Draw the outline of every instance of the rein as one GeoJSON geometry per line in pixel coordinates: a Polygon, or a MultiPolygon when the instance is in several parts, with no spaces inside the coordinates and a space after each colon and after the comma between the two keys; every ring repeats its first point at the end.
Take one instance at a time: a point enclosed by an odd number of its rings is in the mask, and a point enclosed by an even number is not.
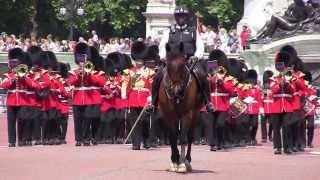
{"type": "Polygon", "coordinates": [[[169,100],[173,101],[176,104],[180,104],[180,102],[184,99],[186,90],[190,85],[192,81],[192,76],[190,70],[187,66],[183,66],[186,71],[186,73],[187,77],[183,79],[183,81],[182,82],[177,84],[178,85],[174,85],[168,73],[168,69],[166,67],[164,70],[164,86],[165,92],[169,100]]]}

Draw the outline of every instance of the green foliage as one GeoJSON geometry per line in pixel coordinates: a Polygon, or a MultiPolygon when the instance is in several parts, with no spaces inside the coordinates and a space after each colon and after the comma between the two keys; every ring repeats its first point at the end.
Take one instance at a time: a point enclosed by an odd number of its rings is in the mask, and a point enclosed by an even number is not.
{"type": "MultiPolygon", "coordinates": [[[[63,17],[59,15],[59,10],[62,5],[61,0],[52,0],[52,4],[60,20],[64,21],[66,25],[70,26],[72,23],[75,27],[84,32],[89,28],[90,24],[94,23],[95,24],[109,24],[118,35],[122,34],[125,29],[130,28],[139,23],[143,23],[143,13],[146,9],[147,0],[129,0],[131,1],[125,0],[84,0],[82,8],[84,9],[86,14],[82,18],[76,15],[67,17],[63,17]]],[[[76,11],[76,7],[74,11],[74,15],[76,11]]]]}
{"type": "Polygon", "coordinates": [[[198,15],[202,16],[205,20],[209,20],[217,18],[219,20],[219,24],[223,25],[225,27],[230,28],[236,25],[236,24],[241,18],[242,14],[243,0],[178,0],[177,3],[181,5],[185,5],[198,15]]]}
{"type": "MultiPolygon", "coordinates": [[[[145,27],[145,19],[142,13],[146,11],[147,0],[45,0],[15,0],[15,3],[11,0],[0,0],[0,31],[5,31],[10,33],[19,34],[23,33],[28,34],[36,28],[41,36],[51,33],[52,34],[66,37],[68,29],[71,25],[83,34],[90,29],[97,29],[101,35],[120,35],[143,36],[145,27]],[[82,7],[85,11],[85,15],[81,17],[75,14],[78,7],[82,7]],[[59,14],[60,7],[66,7],[69,11],[64,17],[59,14]],[[82,1],[82,4],[73,3],[82,1]]],[[[215,22],[219,19],[220,24],[228,28],[233,27],[241,17],[243,4],[243,0],[177,0],[177,3],[186,5],[195,12],[201,15],[209,22],[215,22]]]]}

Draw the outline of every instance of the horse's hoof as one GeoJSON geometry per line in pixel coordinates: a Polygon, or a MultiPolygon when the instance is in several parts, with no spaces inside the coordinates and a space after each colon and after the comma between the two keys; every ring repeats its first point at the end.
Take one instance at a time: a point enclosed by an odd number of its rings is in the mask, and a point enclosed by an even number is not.
{"type": "Polygon", "coordinates": [[[177,172],[178,168],[178,165],[175,163],[171,163],[170,166],[171,167],[167,170],[170,172],[177,172]]]}
{"type": "Polygon", "coordinates": [[[182,164],[179,164],[177,171],[179,173],[186,173],[187,171],[187,169],[185,163],[180,163],[182,164]]]}
{"type": "Polygon", "coordinates": [[[192,167],[190,162],[188,161],[186,161],[185,164],[186,168],[188,172],[192,172],[192,167]]]}

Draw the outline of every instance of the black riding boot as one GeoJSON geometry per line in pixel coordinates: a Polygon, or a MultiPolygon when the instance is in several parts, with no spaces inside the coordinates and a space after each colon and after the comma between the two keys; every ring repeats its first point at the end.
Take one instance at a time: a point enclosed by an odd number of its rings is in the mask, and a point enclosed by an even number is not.
{"type": "Polygon", "coordinates": [[[162,79],[164,75],[163,74],[163,70],[161,69],[159,69],[153,80],[152,87],[152,105],[154,110],[157,106],[158,102],[159,90],[161,82],[162,79]]]}
{"type": "Polygon", "coordinates": [[[194,69],[196,69],[195,67],[192,71],[196,80],[201,93],[202,93],[203,97],[204,97],[204,101],[207,112],[214,112],[213,107],[211,103],[210,96],[210,90],[209,81],[207,80],[207,76],[203,74],[200,74],[200,72],[194,69]]]}

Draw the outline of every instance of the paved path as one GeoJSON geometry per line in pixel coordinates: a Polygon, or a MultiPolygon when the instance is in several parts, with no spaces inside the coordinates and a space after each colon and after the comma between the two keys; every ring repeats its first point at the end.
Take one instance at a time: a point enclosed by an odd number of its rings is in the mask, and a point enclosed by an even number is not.
{"type": "Polygon", "coordinates": [[[0,130],[0,180],[14,179],[15,180],[35,180],[40,179],[51,180],[116,180],[120,179],[141,180],[147,179],[154,180],[177,180],[181,179],[186,180],[249,180],[320,180],[320,146],[319,139],[320,131],[316,130],[316,146],[313,150],[307,149],[306,153],[301,153],[294,155],[285,155],[277,156],[273,155],[272,145],[269,143],[262,146],[237,149],[221,152],[209,152],[207,146],[194,146],[192,163],[194,170],[192,173],[184,175],[172,173],[166,171],[169,165],[170,148],[166,147],[156,149],[136,151],[131,151],[129,145],[101,145],[93,147],[75,147],[72,140],[73,133],[72,124],[70,122],[68,138],[69,144],[58,146],[39,146],[27,147],[7,148],[6,122],[1,117],[0,130]],[[318,154],[312,154],[311,150],[318,154]]]}

